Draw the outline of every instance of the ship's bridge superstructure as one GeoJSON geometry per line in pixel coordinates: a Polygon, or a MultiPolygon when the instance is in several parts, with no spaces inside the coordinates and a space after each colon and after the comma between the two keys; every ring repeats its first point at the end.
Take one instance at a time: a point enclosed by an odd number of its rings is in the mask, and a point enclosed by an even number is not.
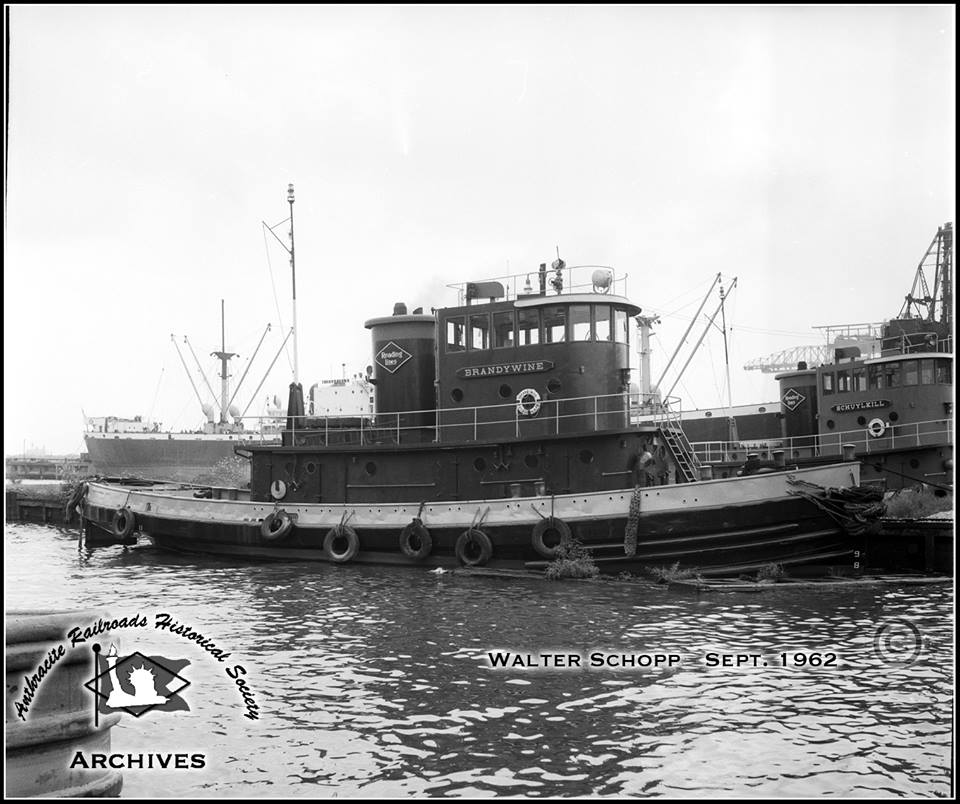
{"type": "Polygon", "coordinates": [[[403,425],[422,428],[421,439],[451,443],[496,438],[555,435],[628,426],[625,394],[629,389],[630,320],[641,309],[613,290],[616,283],[612,270],[590,266],[592,280],[589,293],[571,283],[579,291],[564,294],[555,274],[551,294],[548,289],[543,265],[539,291],[527,286],[526,292],[511,295],[502,281],[469,282],[457,287],[459,304],[428,315],[418,312],[409,315],[400,303],[392,315],[365,322],[372,334],[378,416],[405,413],[403,425]]]}

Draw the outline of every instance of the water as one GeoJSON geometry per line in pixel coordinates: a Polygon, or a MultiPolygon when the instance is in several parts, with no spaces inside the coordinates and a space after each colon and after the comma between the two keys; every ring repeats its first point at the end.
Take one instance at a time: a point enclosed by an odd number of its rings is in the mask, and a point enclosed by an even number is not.
{"type": "Polygon", "coordinates": [[[115,615],[146,614],[151,627],[120,632],[122,647],[190,660],[189,713],[153,713],[138,719],[125,715],[112,735],[114,752],[203,752],[203,770],[124,770],[124,796],[461,797],[636,796],[692,797],[951,796],[953,597],[950,585],[692,596],[648,586],[467,577],[368,567],[289,564],[262,565],[117,548],[78,552],[75,532],[31,525],[7,525],[7,609],[105,607],[115,615]],[[684,657],[675,668],[492,669],[485,657],[489,649],[571,654],[676,653],[684,657]],[[232,653],[225,666],[196,644],[152,627],[155,612],[167,612],[232,653]],[[840,667],[776,667],[772,657],[782,651],[837,652],[840,667]],[[707,668],[702,659],[707,652],[761,654],[769,666],[707,668]],[[248,721],[241,693],[223,669],[241,663],[262,718],[248,721]],[[919,655],[908,663],[916,643],[904,620],[921,634],[919,655]],[[891,638],[874,644],[878,626],[891,638]]]}

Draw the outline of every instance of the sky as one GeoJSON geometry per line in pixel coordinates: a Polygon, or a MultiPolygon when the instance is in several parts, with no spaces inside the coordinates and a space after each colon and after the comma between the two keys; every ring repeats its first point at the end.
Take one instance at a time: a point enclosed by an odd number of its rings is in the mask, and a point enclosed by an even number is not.
{"type": "MultiPolygon", "coordinates": [[[[368,319],[392,313],[395,301],[428,309],[457,303],[449,284],[531,271],[560,254],[568,264],[608,265],[626,276],[629,298],[661,319],[653,337],[652,374],[658,378],[717,273],[737,286],[725,305],[733,405],[771,402],[779,397],[773,375],[741,369],[747,361],[791,347],[824,342],[815,326],[882,321],[898,315],[925,249],[955,208],[955,12],[952,6],[123,6],[11,5],[9,14],[4,244],[4,442],[6,455],[35,447],[56,455],[82,452],[84,416],[148,417],[173,430],[201,427],[204,416],[170,336],[175,333],[197,388],[206,391],[182,336],[188,337],[215,390],[222,298],[234,381],[250,366],[237,401],[245,408],[292,322],[288,255],[263,229],[288,217],[287,184],[294,183],[300,379],[305,389],[320,380],[363,371],[372,361],[368,319]],[[252,365],[250,359],[268,323],[272,327],[252,365]]],[[[722,333],[713,327],[674,391],[685,409],[720,406],[727,401],[722,333]]],[[[258,415],[268,394],[285,398],[293,367],[289,346],[248,409],[258,415]]],[[[686,342],[692,348],[706,322],[702,315],[686,342]]]]}

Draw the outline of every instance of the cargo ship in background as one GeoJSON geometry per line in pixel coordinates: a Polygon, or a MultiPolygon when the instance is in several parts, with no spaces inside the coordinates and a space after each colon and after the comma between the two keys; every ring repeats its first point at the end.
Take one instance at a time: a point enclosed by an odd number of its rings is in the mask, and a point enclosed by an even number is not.
{"type": "MultiPolygon", "coordinates": [[[[228,362],[238,354],[225,351],[224,303],[221,301],[222,349],[212,353],[221,363],[219,400],[215,395],[188,339],[184,338],[213,401],[205,401],[194,381],[175,338],[171,336],[206,421],[198,430],[173,432],[162,429],[161,424],[137,416],[131,419],[110,416],[86,417],[84,438],[92,473],[99,476],[194,483],[208,483],[223,475],[243,484],[249,481],[249,457],[235,450],[250,444],[279,443],[284,412],[279,397],[265,398],[262,415],[246,416],[253,400],[241,411],[234,402],[246,376],[246,370],[230,394],[228,362]]],[[[318,415],[353,416],[372,411],[372,386],[362,374],[352,377],[315,383],[309,391],[309,409],[318,415]]],[[[287,343],[289,332],[254,393],[254,399],[287,343]]],[[[270,329],[268,325],[247,367],[251,364],[270,329]]]]}
{"type": "MultiPolygon", "coordinates": [[[[102,476],[174,481],[186,483],[210,482],[208,477],[223,460],[237,458],[236,448],[252,444],[278,443],[285,410],[277,396],[264,401],[265,415],[256,417],[251,428],[244,428],[244,418],[231,423],[207,422],[203,430],[174,432],[163,430],[160,424],[137,417],[126,419],[115,417],[88,417],[84,436],[91,473],[102,476]]],[[[373,413],[372,385],[359,375],[351,378],[323,380],[310,388],[307,406],[311,415],[353,417],[373,413]]],[[[241,465],[238,461],[233,464],[238,470],[241,465]]],[[[245,469],[248,481],[249,467],[245,469]]]]}

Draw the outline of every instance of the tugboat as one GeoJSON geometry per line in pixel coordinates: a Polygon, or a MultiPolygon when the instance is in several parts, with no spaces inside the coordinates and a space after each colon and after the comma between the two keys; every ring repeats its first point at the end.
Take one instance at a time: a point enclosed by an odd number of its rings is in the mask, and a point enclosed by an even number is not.
{"type": "Polygon", "coordinates": [[[260,559],[379,563],[426,567],[479,566],[544,569],[566,543],[579,542],[606,573],[676,563],[709,574],[739,573],[771,564],[853,566],[857,547],[859,464],[849,459],[803,470],[788,465],[782,452],[773,468],[726,479],[710,479],[710,469],[697,460],[667,399],[651,422],[631,424],[629,352],[632,319],[642,310],[625,296],[626,279],[608,267],[567,265],[559,258],[525,275],[459,283],[456,304],[427,313],[398,303],[390,314],[366,320],[372,343],[375,413],[356,417],[305,416],[302,390],[294,375],[281,445],[248,446],[252,465],[250,490],[89,483],[81,509],[88,527],[126,537],[137,529],[165,549],[260,559]]]}
{"type": "Polygon", "coordinates": [[[848,325],[826,329],[842,333],[829,351],[819,346],[816,363],[803,360],[778,374],[781,409],[771,418],[772,404],[750,411],[738,421],[754,425],[749,435],[752,444],[703,439],[704,429],[692,423],[684,426],[699,459],[712,465],[716,476],[733,476],[749,454],[762,464],[771,465],[772,452],[783,449],[787,459],[805,467],[840,459],[845,445],[852,445],[858,461],[863,464],[863,482],[886,491],[922,484],[944,493],[953,487],[953,374],[952,223],[941,225],[919,264],[912,287],[897,317],[878,325],[848,325]],[[927,283],[926,270],[932,271],[933,283],[927,283]]]}

